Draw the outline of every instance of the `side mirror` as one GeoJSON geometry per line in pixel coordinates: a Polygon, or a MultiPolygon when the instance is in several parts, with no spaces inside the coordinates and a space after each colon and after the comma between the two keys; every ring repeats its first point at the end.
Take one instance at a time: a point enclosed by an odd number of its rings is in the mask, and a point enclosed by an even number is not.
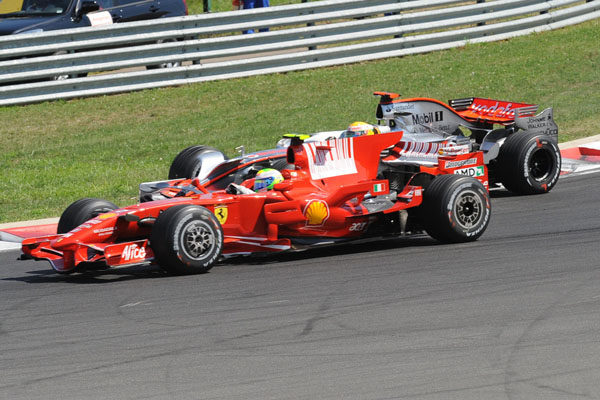
{"type": "Polygon", "coordinates": [[[279,191],[285,191],[290,190],[293,186],[291,182],[281,182],[279,183],[278,183],[273,186],[274,190],[279,191]]]}
{"type": "Polygon", "coordinates": [[[80,17],[84,15],[85,14],[92,12],[97,11],[100,9],[100,5],[94,1],[85,0],[80,3],[79,11],[78,9],[77,14],[80,17]]]}

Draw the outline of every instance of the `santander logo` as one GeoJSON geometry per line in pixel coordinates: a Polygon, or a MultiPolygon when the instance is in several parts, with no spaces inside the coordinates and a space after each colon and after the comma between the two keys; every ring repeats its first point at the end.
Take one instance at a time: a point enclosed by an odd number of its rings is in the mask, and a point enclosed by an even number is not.
{"type": "Polygon", "coordinates": [[[126,245],[121,255],[122,261],[144,260],[146,256],[146,252],[144,247],[140,247],[136,244],[126,245]]]}

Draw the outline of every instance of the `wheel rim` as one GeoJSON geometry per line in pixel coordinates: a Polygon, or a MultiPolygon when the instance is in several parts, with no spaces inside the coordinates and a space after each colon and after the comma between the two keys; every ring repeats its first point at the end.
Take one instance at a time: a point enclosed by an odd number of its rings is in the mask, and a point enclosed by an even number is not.
{"type": "Polygon", "coordinates": [[[537,149],[532,155],[529,164],[529,173],[532,178],[537,181],[542,181],[548,178],[554,167],[554,163],[550,153],[543,149],[537,149]]]}
{"type": "Polygon", "coordinates": [[[200,260],[205,258],[214,245],[215,241],[214,233],[206,223],[201,221],[193,221],[184,228],[181,240],[182,248],[188,257],[194,260],[200,260]]]}
{"type": "Polygon", "coordinates": [[[456,221],[463,229],[470,229],[476,225],[480,220],[483,214],[484,205],[480,197],[474,191],[466,191],[459,195],[454,207],[454,213],[456,217],[456,221]]]}

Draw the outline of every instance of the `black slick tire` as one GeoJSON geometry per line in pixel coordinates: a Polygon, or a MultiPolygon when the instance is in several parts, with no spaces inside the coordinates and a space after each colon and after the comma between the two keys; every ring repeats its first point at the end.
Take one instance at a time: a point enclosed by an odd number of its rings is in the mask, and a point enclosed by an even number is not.
{"type": "Polygon", "coordinates": [[[60,234],[66,233],[87,221],[101,214],[117,209],[118,206],[108,201],[95,198],[84,198],[74,202],[65,209],[59,220],[57,228],[57,233],[60,234]]]}
{"type": "Polygon", "coordinates": [[[204,273],[211,269],[221,254],[223,243],[223,232],[219,222],[212,212],[202,206],[190,205],[180,205],[169,208],[160,214],[155,223],[151,234],[150,243],[155,255],[156,261],[165,271],[176,274],[189,274],[204,273]]]}
{"type": "Polygon", "coordinates": [[[486,189],[479,181],[474,178],[456,175],[442,175],[434,178],[430,185],[425,189],[423,202],[421,209],[424,228],[429,235],[440,241],[448,243],[468,242],[476,240],[483,234],[489,223],[491,212],[491,205],[489,195],[486,189]]]}
{"type": "Polygon", "coordinates": [[[559,178],[561,167],[561,157],[559,148],[555,141],[545,135],[523,132],[510,135],[501,146],[497,166],[497,172],[500,181],[506,189],[514,193],[525,195],[546,193],[555,186],[559,178]]]}
{"type": "Polygon", "coordinates": [[[199,145],[195,145],[184,149],[175,157],[170,167],[168,178],[171,179],[179,179],[194,178],[198,176],[202,168],[203,159],[210,154],[221,158],[222,161],[227,159],[222,152],[215,148],[209,146],[199,145]]]}

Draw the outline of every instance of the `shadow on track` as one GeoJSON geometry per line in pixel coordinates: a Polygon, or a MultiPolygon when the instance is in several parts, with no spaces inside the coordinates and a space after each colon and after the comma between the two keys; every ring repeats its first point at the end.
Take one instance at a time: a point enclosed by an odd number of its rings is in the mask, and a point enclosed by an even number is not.
{"type": "Polygon", "coordinates": [[[523,197],[522,195],[516,194],[509,191],[505,189],[494,189],[489,191],[490,197],[491,198],[493,199],[498,198],[513,198],[523,197]]]}
{"type": "MultiPolygon", "coordinates": [[[[266,265],[304,260],[308,261],[320,258],[330,258],[404,248],[412,248],[441,245],[442,244],[426,235],[420,233],[419,235],[395,238],[375,239],[358,243],[345,243],[280,253],[264,253],[247,256],[241,256],[222,260],[214,268],[225,268],[229,265],[241,266],[246,265],[266,265]]],[[[187,275],[174,275],[166,272],[156,265],[147,266],[134,266],[115,269],[106,268],[100,269],[90,269],[79,271],[66,275],[56,273],[51,268],[40,270],[26,271],[27,276],[5,278],[1,279],[7,281],[18,281],[33,284],[55,282],[77,284],[103,284],[127,281],[137,279],[149,279],[175,277],[184,277],[187,275]]]]}
{"type": "Polygon", "coordinates": [[[414,236],[410,236],[393,238],[377,238],[363,242],[343,243],[318,247],[279,253],[263,253],[245,257],[239,257],[226,260],[226,264],[235,265],[243,264],[256,265],[261,265],[302,260],[308,260],[322,258],[336,257],[350,255],[358,255],[364,253],[372,253],[378,251],[387,251],[392,249],[409,248],[414,248],[428,246],[444,245],[425,234],[419,234],[414,236]]]}
{"type": "Polygon", "coordinates": [[[79,284],[102,284],[126,281],[136,279],[152,279],[170,276],[157,266],[132,266],[132,267],[113,269],[93,269],[80,271],[68,275],[58,274],[50,268],[43,270],[27,271],[28,276],[5,278],[1,279],[7,281],[17,281],[34,284],[55,282],[79,284]]]}

